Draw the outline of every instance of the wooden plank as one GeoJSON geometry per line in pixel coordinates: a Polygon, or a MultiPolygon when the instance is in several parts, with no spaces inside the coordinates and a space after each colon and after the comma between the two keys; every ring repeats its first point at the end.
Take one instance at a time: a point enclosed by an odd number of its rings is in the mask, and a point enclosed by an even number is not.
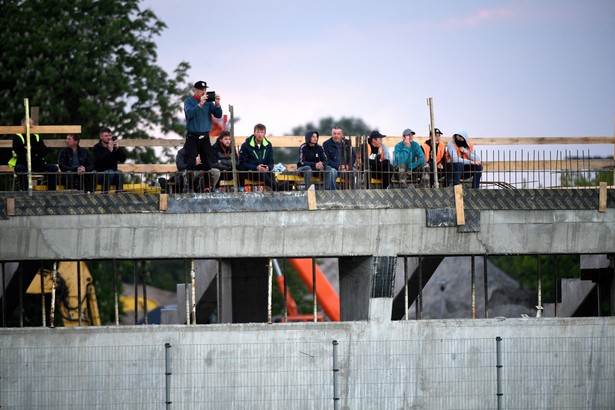
{"type": "Polygon", "coordinates": [[[607,204],[607,183],[605,182],[600,182],[599,199],[599,212],[604,213],[606,212],[607,204]]]}
{"type": "Polygon", "coordinates": [[[316,198],[315,193],[315,189],[314,185],[313,185],[309,187],[307,191],[308,207],[309,210],[316,210],[317,208],[316,198]]]}
{"type": "MultiPolygon", "coordinates": [[[[30,127],[30,133],[47,134],[65,134],[74,133],[81,134],[81,125],[37,125],[30,127]]],[[[26,133],[26,127],[21,125],[16,126],[0,126],[0,135],[7,134],[26,133]]]]}
{"type": "Polygon", "coordinates": [[[7,207],[7,215],[10,216],[15,216],[15,198],[10,198],[10,197],[6,199],[7,207]]]}
{"type": "Polygon", "coordinates": [[[168,194],[162,194],[158,197],[160,198],[159,206],[159,210],[165,212],[167,211],[168,203],[168,194]]]}
{"type": "Polygon", "coordinates": [[[464,203],[463,196],[463,185],[459,184],[454,186],[454,195],[455,199],[456,215],[457,225],[460,226],[465,225],[464,203]]]}

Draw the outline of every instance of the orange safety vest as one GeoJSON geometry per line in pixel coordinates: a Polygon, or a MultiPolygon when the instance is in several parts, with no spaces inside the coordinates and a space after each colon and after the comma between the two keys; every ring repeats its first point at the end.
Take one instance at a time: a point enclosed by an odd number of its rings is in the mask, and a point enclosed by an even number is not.
{"type": "MultiPolygon", "coordinates": [[[[459,158],[463,158],[469,160],[471,159],[466,154],[462,154],[459,147],[455,144],[456,151],[459,158]]],[[[472,142],[466,141],[469,147],[469,152],[472,153],[473,151],[473,146],[472,142]]]]}
{"type": "MultiPolygon", "coordinates": [[[[438,163],[442,162],[443,157],[444,158],[446,150],[445,145],[442,141],[438,144],[436,154],[436,162],[438,163]]],[[[428,163],[431,159],[431,148],[432,148],[431,144],[426,141],[422,145],[426,160],[428,163]]]]}

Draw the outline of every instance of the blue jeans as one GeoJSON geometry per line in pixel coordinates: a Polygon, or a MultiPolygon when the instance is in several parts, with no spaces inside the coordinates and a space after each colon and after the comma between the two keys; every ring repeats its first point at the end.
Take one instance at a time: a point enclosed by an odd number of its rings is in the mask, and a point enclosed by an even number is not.
{"type": "Polygon", "coordinates": [[[453,163],[453,185],[459,185],[461,179],[473,178],[472,181],[472,188],[479,188],[482,174],[482,165],[475,165],[459,163],[453,163]]]}
{"type": "Polygon", "coordinates": [[[97,173],[97,183],[102,185],[102,192],[108,192],[111,185],[115,185],[117,191],[123,190],[123,175],[121,171],[113,170],[107,170],[102,172],[97,173]]]}
{"type": "Polygon", "coordinates": [[[298,168],[297,170],[300,174],[304,176],[305,186],[307,190],[312,184],[312,177],[314,173],[324,176],[324,190],[336,190],[336,182],[338,171],[334,169],[329,166],[325,166],[325,171],[312,170],[311,166],[306,165],[298,168]]]}

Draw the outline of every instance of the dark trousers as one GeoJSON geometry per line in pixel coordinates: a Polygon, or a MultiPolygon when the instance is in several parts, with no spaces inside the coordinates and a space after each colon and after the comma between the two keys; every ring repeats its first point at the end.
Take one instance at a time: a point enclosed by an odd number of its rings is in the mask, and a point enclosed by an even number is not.
{"type": "Polygon", "coordinates": [[[64,184],[67,189],[75,189],[82,190],[85,192],[94,192],[95,189],[94,184],[94,174],[90,173],[86,173],[80,174],[76,172],[67,172],[62,175],[62,179],[64,184]]]}
{"type": "Polygon", "coordinates": [[[111,185],[115,185],[117,191],[123,190],[123,176],[121,171],[111,170],[100,172],[97,173],[97,182],[102,185],[102,192],[108,192],[111,185]]]}
{"type": "MultiPolygon", "coordinates": [[[[209,136],[209,132],[197,133],[188,132],[186,135],[186,140],[184,145],[186,164],[187,162],[189,172],[197,169],[196,160],[197,156],[200,156],[201,164],[198,169],[208,171],[211,169],[211,163],[210,159],[212,154],[212,149],[209,136]]],[[[194,185],[192,173],[188,173],[188,186],[193,187],[194,185]]],[[[210,188],[209,178],[204,178],[204,186],[201,188],[210,188]]]]}
{"type": "MultiPolygon", "coordinates": [[[[46,173],[48,190],[56,190],[57,180],[56,174],[58,171],[58,166],[51,164],[41,164],[43,165],[32,166],[32,172],[42,173],[46,173]]],[[[19,180],[20,190],[24,191],[28,190],[27,170],[27,165],[17,164],[14,170],[16,174],[19,174],[19,180]]]]}
{"type": "Polygon", "coordinates": [[[369,165],[372,177],[377,178],[382,180],[382,189],[386,189],[389,187],[391,179],[393,169],[390,163],[390,161],[385,159],[381,161],[379,160],[370,160],[369,165]]]}

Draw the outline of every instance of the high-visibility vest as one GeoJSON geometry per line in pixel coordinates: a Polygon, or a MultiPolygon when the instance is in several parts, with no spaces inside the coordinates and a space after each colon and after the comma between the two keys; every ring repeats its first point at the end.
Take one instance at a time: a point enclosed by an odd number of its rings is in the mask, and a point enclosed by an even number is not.
{"type": "MultiPolygon", "coordinates": [[[[445,144],[442,142],[440,142],[437,147],[436,156],[436,161],[437,163],[441,162],[445,155],[445,144]]],[[[426,142],[421,145],[425,154],[426,160],[428,163],[431,159],[431,146],[432,145],[427,142],[426,142]]]]}
{"type": "MultiPolygon", "coordinates": [[[[8,162],[8,165],[13,168],[16,166],[17,160],[17,153],[14,151],[12,151],[13,156],[12,157],[8,162]]],[[[24,145],[26,144],[24,136],[21,133],[15,134],[20,137],[24,145]]],[[[36,138],[36,142],[39,142],[39,136],[38,134],[34,134],[36,138]]]]}

